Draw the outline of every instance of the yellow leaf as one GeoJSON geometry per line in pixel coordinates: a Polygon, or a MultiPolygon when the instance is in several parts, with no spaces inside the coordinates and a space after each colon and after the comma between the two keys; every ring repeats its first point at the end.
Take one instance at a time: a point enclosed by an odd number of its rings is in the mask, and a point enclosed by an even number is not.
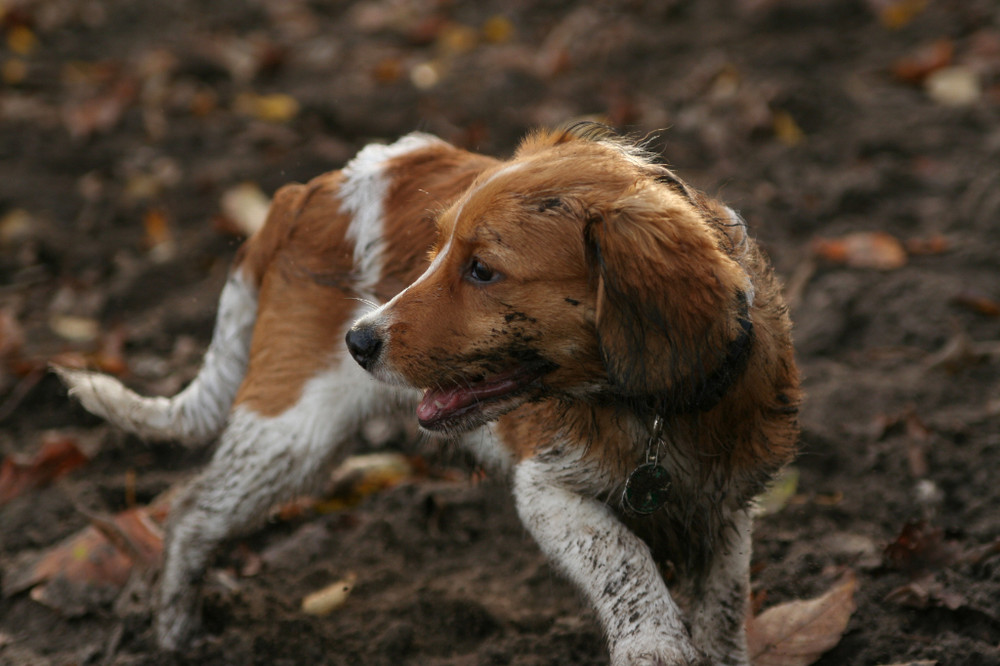
{"type": "Polygon", "coordinates": [[[459,24],[448,24],[441,32],[437,42],[438,47],[446,54],[451,55],[459,54],[467,52],[473,49],[476,45],[478,40],[478,36],[475,30],[471,27],[459,24]]]}
{"type": "Polygon", "coordinates": [[[773,481],[765,492],[757,498],[757,509],[754,515],[759,516],[774,514],[781,510],[796,493],[799,479],[799,471],[794,467],[788,467],[773,481]]]}
{"type": "Polygon", "coordinates": [[[927,0],[891,0],[879,11],[879,17],[882,24],[889,29],[900,29],[908,24],[926,8],[927,0]]]}
{"type": "Polygon", "coordinates": [[[289,121],[299,113],[300,106],[297,100],[289,95],[280,93],[262,95],[247,92],[239,94],[234,103],[235,110],[244,115],[268,122],[281,123],[289,121]]]}
{"type": "Polygon", "coordinates": [[[356,574],[348,574],[345,578],[306,596],[302,601],[301,608],[304,613],[312,615],[323,616],[328,614],[345,603],[353,588],[356,578],[356,574]]]}
{"type": "Polygon", "coordinates": [[[17,58],[9,58],[3,62],[0,72],[0,77],[6,85],[16,85],[21,83],[26,79],[28,70],[27,65],[24,60],[17,58]]]}
{"type": "Polygon", "coordinates": [[[784,111],[775,111],[772,118],[773,128],[776,136],[781,143],[790,146],[794,146],[800,143],[805,138],[805,134],[790,114],[784,111]]]}
{"type": "Polygon", "coordinates": [[[792,601],[770,608],[748,622],[747,632],[748,644],[752,663],[756,666],[808,666],[817,660],[821,655],[839,642],[855,608],[854,595],[857,580],[852,572],[848,572],[828,591],[816,599],[792,601]]]}
{"type": "Polygon", "coordinates": [[[490,43],[499,44],[509,42],[514,32],[513,24],[505,17],[501,15],[494,15],[485,22],[482,27],[482,34],[485,40],[490,43]]]}
{"type": "Polygon", "coordinates": [[[22,56],[30,54],[37,46],[38,42],[37,38],[33,32],[26,26],[15,26],[8,31],[7,38],[7,42],[8,48],[15,53],[22,56]]]}

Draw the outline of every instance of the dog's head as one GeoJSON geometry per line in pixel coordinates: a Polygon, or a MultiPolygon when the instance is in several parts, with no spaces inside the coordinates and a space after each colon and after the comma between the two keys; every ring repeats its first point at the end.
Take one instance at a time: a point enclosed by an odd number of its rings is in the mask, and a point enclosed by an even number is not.
{"type": "Polygon", "coordinates": [[[438,244],[426,273],[388,303],[358,321],[346,337],[353,356],[379,379],[426,389],[416,415],[426,429],[460,431],[483,424],[530,400],[552,396],[572,400],[600,398],[630,401],[657,411],[705,408],[720,384],[719,371],[748,338],[751,291],[748,275],[735,258],[742,231],[726,232],[738,219],[728,209],[695,193],[636,147],[613,138],[572,130],[527,138],[513,158],[485,173],[440,216],[438,244]]]}

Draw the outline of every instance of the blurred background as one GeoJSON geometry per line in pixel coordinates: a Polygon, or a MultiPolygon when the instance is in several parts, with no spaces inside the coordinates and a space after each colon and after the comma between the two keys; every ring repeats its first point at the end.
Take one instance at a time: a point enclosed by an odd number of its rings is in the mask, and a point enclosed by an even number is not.
{"type": "MultiPolygon", "coordinates": [[[[435,133],[459,146],[505,156],[529,129],[590,117],[652,141],[683,178],[741,210],[785,281],[808,398],[802,416],[804,453],[766,501],[758,524],[754,566],[755,608],[819,594],[848,569],[858,575],[857,607],[844,636],[817,664],[1000,664],[1000,197],[1000,8],[994,0],[701,0],[571,2],[515,0],[248,1],[0,0],[0,457],[0,663],[175,663],[154,651],[144,604],[121,602],[135,552],[110,579],[84,576],[45,587],[38,558],[94,523],[94,511],[110,515],[147,505],[198,467],[208,453],[125,438],[82,412],[45,370],[51,361],[82,364],[116,374],[141,391],[172,394],[194,376],[213,325],[219,291],[239,241],[260,223],[274,189],[342,166],[360,147],[417,130],[435,133]]],[[[192,663],[607,664],[595,621],[522,532],[501,484],[481,484],[417,445],[406,479],[349,507],[279,519],[220,559],[208,605],[209,640],[186,658],[192,663]],[[350,571],[359,577],[349,608],[322,620],[298,612],[300,596],[350,571]]],[[[361,446],[373,450],[400,436],[374,424],[361,446]]]]}

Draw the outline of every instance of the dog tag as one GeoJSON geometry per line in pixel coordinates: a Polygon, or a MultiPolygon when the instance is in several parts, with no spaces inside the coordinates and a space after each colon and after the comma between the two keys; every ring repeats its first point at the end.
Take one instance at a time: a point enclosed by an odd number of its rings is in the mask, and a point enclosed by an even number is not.
{"type": "Polygon", "coordinates": [[[662,466],[656,463],[650,462],[639,466],[631,473],[626,481],[622,499],[624,507],[631,513],[641,515],[648,515],[659,509],[667,501],[668,493],[671,483],[668,471],[662,466]]]}

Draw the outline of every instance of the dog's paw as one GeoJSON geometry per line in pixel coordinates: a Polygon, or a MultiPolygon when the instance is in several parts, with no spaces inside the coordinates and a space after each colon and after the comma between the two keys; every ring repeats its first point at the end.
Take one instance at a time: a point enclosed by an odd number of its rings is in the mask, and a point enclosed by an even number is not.
{"type": "Polygon", "coordinates": [[[156,612],[155,621],[155,630],[157,643],[162,650],[177,651],[187,647],[200,632],[201,624],[200,612],[197,603],[172,603],[160,605],[156,612]]]}
{"type": "Polygon", "coordinates": [[[665,644],[654,640],[640,640],[623,641],[616,645],[612,655],[612,666],[711,666],[711,662],[688,641],[673,641],[665,644]]]}

